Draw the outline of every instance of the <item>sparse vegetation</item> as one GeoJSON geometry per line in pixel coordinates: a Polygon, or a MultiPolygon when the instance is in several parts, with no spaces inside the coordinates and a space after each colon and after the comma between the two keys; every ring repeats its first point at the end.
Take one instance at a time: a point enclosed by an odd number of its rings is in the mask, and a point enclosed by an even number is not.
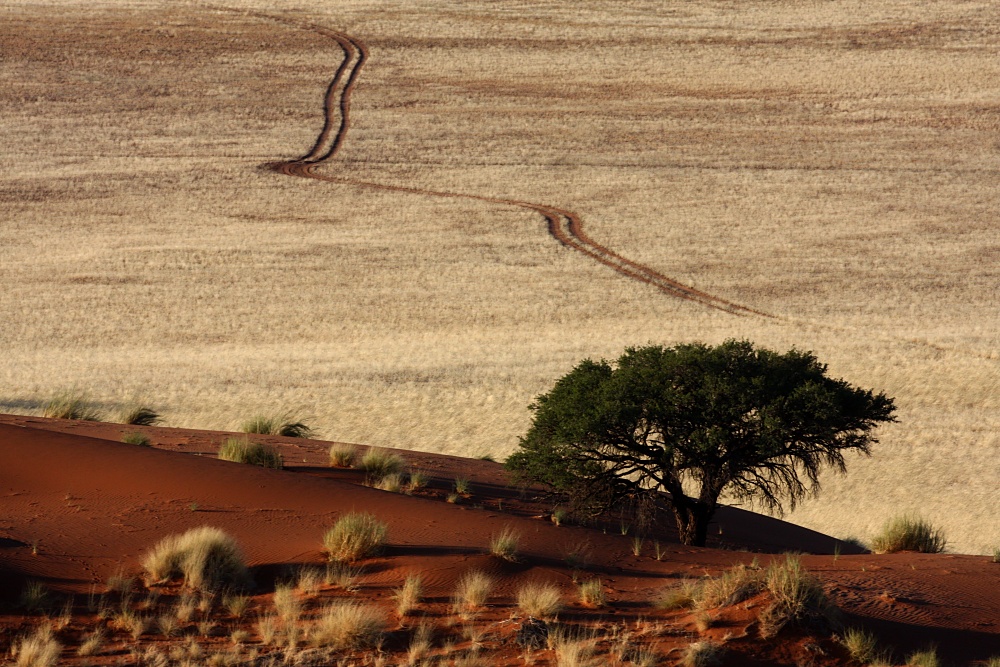
{"type": "Polygon", "coordinates": [[[218,457],[221,460],[260,466],[265,468],[278,469],[283,468],[283,459],[281,455],[274,447],[262,443],[252,442],[245,438],[227,438],[219,448],[218,457]]]}
{"type": "Polygon", "coordinates": [[[763,589],[765,584],[765,572],[758,567],[738,564],[717,577],[711,578],[703,582],[699,589],[697,602],[698,606],[705,609],[735,605],[755,595],[763,589]]]}
{"type": "Polygon", "coordinates": [[[19,598],[19,606],[31,613],[43,611],[49,607],[51,603],[51,593],[48,587],[36,580],[29,580],[25,584],[19,598]]]}
{"type": "Polygon", "coordinates": [[[370,447],[362,457],[359,468],[365,472],[370,484],[374,485],[387,476],[401,473],[405,466],[405,460],[400,456],[384,448],[370,447]]]}
{"type": "Polygon", "coordinates": [[[249,584],[249,575],[242,552],[235,540],[217,527],[202,526],[183,533],[165,538],[155,545],[142,562],[150,581],[163,582],[175,577],[182,577],[186,585],[198,589],[209,589],[225,586],[241,588],[249,584]]]}
{"type": "Polygon", "coordinates": [[[468,496],[471,492],[471,488],[469,480],[464,478],[456,478],[453,483],[453,486],[455,493],[463,496],[468,496]]]}
{"type": "Polygon", "coordinates": [[[393,493],[399,493],[403,486],[403,479],[401,474],[397,473],[391,473],[380,478],[374,485],[377,489],[393,493]]]}
{"type": "Polygon", "coordinates": [[[903,551],[914,551],[924,553],[939,553],[945,550],[946,541],[944,533],[922,518],[911,515],[904,515],[890,520],[885,523],[880,533],[872,539],[872,549],[876,554],[895,553],[903,551]]]}
{"type": "Polygon", "coordinates": [[[376,607],[353,602],[336,602],[323,607],[310,633],[310,639],[313,644],[319,646],[327,646],[340,649],[349,648],[369,648],[375,646],[385,629],[387,622],[381,611],[376,607]]]}
{"type": "Polygon", "coordinates": [[[710,667],[721,663],[723,650],[722,646],[714,642],[708,641],[698,641],[687,646],[682,655],[681,664],[684,667],[710,667]]]}
{"type": "Polygon", "coordinates": [[[516,597],[517,606],[522,613],[532,617],[547,619],[552,619],[563,609],[562,595],[558,587],[552,584],[530,582],[523,585],[517,590],[516,597]]]}
{"type": "Polygon", "coordinates": [[[349,468],[354,465],[357,455],[357,447],[350,444],[336,443],[330,446],[329,453],[329,457],[330,465],[334,467],[349,468]]]}
{"type": "Polygon", "coordinates": [[[90,421],[103,421],[103,413],[94,405],[85,393],[78,391],[68,391],[56,394],[44,404],[42,412],[43,417],[51,418],[90,421]]]}
{"type": "Polygon", "coordinates": [[[520,533],[510,527],[506,527],[498,533],[492,536],[490,541],[489,550],[492,555],[503,560],[515,563],[518,559],[518,550],[520,539],[520,533]]]}
{"type": "Polygon", "coordinates": [[[324,535],[323,545],[331,561],[352,562],[375,555],[384,545],[388,529],[387,524],[380,521],[373,515],[365,513],[351,513],[342,516],[324,535]]]}
{"type": "Polygon", "coordinates": [[[124,406],[119,413],[118,422],[123,424],[137,426],[152,426],[161,423],[161,416],[158,411],[146,405],[136,403],[132,403],[124,406]]]}
{"type": "Polygon", "coordinates": [[[298,438],[310,438],[314,436],[313,429],[301,421],[289,416],[268,416],[258,415],[242,423],[240,428],[242,432],[250,434],[271,435],[298,438]]]}
{"type": "Polygon", "coordinates": [[[44,624],[37,628],[35,632],[15,642],[12,649],[16,667],[52,667],[58,663],[62,647],[54,637],[51,628],[44,624]]]}
{"type": "Polygon", "coordinates": [[[827,598],[820,582],[815,576],[803,569],[798,557],[789,555],[782,561],[775,561],[766,570],[764,579],[766,591],[771,595],[772,601],[760,615],[760,632],[763,637],[774,636],[789,624],[826,629],[833,625],[836,610],[827,598]]]}
{"type": "Polygon", "coordinates": [[[579,588],[579,597],[581,604],[588,607],[597,608],[603,607],[606,602],[606,597],[604,592],[602,583],[600,579],[592,579],[580,583],[579,588]]]}
{"type": "Polygon", "coordinates": [[[867,663],[877,657],[877,641],[874,635],[868,632],[858,628],[848,628],[840,638],[841,642],[848,651],[853,660],[860,663],[867,663]]]}
{"type": "Polygon", "coordinates": [[[685,579],[680,584],[668,587],[662,593],[656,602],[656,606],[661,609],[669,611],[690,608],[695,606],[696,602],[701,596],[701,589],[703,583],[693,579],[685,579]]]}
{"type": "Polygon", "coordinates": [[[940,661],[937,655],[936,649],[930,647],[930,649],[913,653],[908,656],[906,664],[907,667],[940,667],[940,661]]]}
{"type": "Polygon", "coordinates": [[[407,576],[402,586],[393,593],[397,603],[397,611],[400,617],[405,616],[419,604],[422,593],[422,578],[417,574],[412,574],[407,576]]]}
{"type": "Polygon", "coordinates": [[[129,432],[122,436],[122,443],[148,447],[151,446],[151,441],[149,437],[140,432],[129,432]]]}
{"type": "Polygon", "coordinates": [[[481,607],[485,604],[494,585],[494,580],[481,571],[473,570],[462,576],[458,583],[453,601],[456,611],[463,612],[469,612],[481,607]]]}

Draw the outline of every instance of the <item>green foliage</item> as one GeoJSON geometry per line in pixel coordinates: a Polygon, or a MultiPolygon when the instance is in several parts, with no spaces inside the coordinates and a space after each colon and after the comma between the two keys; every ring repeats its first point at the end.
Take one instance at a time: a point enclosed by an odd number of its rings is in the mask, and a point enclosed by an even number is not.
{"type": "Polygon", "coordinates": [[[914,551],[924,553],[939,553],[945,550],[946,540],[944,533],[922,518],[910,515],[906,515],[891,519],[885,523],[880,533],[872,539],[872,549],[876,554],[895,553],[903,551],[914,551]]]}
{"type": "Polygon", "coordinates": [[[130,444],[147,447],[151,445],[151,441],[147,436],[140,432],[130,432],[123,435],[122,442],[126,444],[130,444]]]}
{"type": "Polygon", "coordinates": [[[221,444],[218,454],[218,459],[223,460],[260,466],[265,468],[278,469],[283,468],[283,459],[281,455],[274,447],[261,443],[251,442],[244,438],[228,438],[221,444]]]}
{"type": "Polygon", "coordinates": [[[42,416],[49,418],[68,419],[90,421],[103,421],[103,416],[99,409],[93,405],[87,395],[78,391],[70,391],[57,394],[44,404],[42,416]]]}
{"type": "Polygon", "coordinates": [[[781,354],[732,339],[716,347],[698,344],[628,348],[615,364],[584,360],[530,407],[534,412],[533,424],[505,465],[520,483],[540,482],[569,497],[577,509],[604,510],[625,499],[645,499],[649,507],[665,492],[684,543],[703,545],[720,495],[724,492],[736,499],[779,511],[786,500],[792,507],[819,484],[819,471],[826,465],[844,470],[846,451],[869,454],[877,424],[893,421],[893,399],[826,376],[826,368],[811,353],[794,350],[781,354]],[[685,483],[697,490],[691,497],[685,493],[685,483]]]}
{"type": "Polygon", "coordinates": [[[314,436],[314,430],[301,421],[289,416],[268,416],[258,415],[243,423],[240,430],[245,433],[251,434],[272,435],[300,438],[309,438],[314,436]]]}
{"type": "Polygon", "coordinates": [[[340,518],[331,529],[324,534],[323,543],[331,561],[353,562],[376,554],[384,543],[388,528],[373,515],[365,513],[348,513],[340,518]]]}

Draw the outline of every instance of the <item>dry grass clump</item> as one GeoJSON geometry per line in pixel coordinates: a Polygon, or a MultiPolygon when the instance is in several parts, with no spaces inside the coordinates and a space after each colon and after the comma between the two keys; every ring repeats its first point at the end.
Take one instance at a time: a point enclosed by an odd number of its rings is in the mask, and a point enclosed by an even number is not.
{"type": "Polygon", "coordinates": [[[584,635],[561,628],[557,628],[550,632],[548,639],[549,647],[553,650],[556,660],[556,667],[598,667],[606,663],[596,656],[596,640],[594,636],[584,635]]]}
{"type": "Polygon", "coordinates": [[[393,493],[399,493],[403,487],[403,476],[399,473],[390,473],[375,482],[374,487],[381,490],[393,493]]]}
{"type": "Polygon", "coordinates": [[[606,597],[603,588],[602,583],[600,579],[594,579],[583,582],[579,584],[579,601],[585,606],[595,608],[603,607],[606,602],[606,597]]]}
{"type": "Polygon", "coordinates": [[[380,521],[373,515],[366,513],[352,513],[343,516],[324,534],[323,541],[324,548],[327,552],[330,560],[342,562],[353,562],[376,554],[384,544],[388,528],[386,524],[380,521]]]}
{"type": "Polygon", "coordinates": [[[152,426],[161,422],[161,414],[149,406],[136,403],[131,403],[123,407],[119,413],[117,421],[123,424],[137,426],[152,426]]]}
{"type": "Polygon", "coordinates": [[[848,651],[853,660],[860,663],[867,663],[877,658],[877,641],[874,635],[859,628],[848,628],[840,638],[840,642],[848,651]]]}
{"type": "Polygon", "coordinates": [[[355,445],[335,443],[329,448],[329,457],[330,465],[334,467],[349,468],[353,466],[357,455],[357,449],[355,445]]]}
{"type": "Polygon", "coordinates": [[[562,594],[558,587],[552,584],[534,582],[530,582],[520,587],[516,593],[517,606],[525,615],[545,619],[554,618],[563,608],[562,594]]]}
{"type": "Polygon", "coordinates": [[[359,468],[363,470],[371,484],[375,484],[387,476],[402,473],[406,461],[400,456],[386,449],[377,447],[371,447],[366,451],[361,460],[359,468]]]}
{"type": "Polygon", "coordinates": [[[401,587],[394,592],[394,597],[397,602],[397,612],[401,617],[406,615],[419,604],[422,593],[422,578],[416,574],[412,574],[407,576],[402,587],[401,587]]]}
{"type": "Polygon", "coordinates": [[[51,627],[44,623],[32,634],[22,638],[14,643],[11,651],[15,659],[14,666],[19,667],[52,667],[58,663],[62,648],[58,641],[54,638],[51,627]]]}
{"type": "Polygon", "coordinates": [[[683,653],[680,664],[684,667],[708,667],[720,664],[724,650],[720,644],[709,641],[699,641],[691,644],[686,647],[683,653]]]}
{"type": "Polygon", "coordinates": [[[506,527],[501,532],[494,535],[490,538],[489,550],[490,554],[498,558],[511,562],[517,562],[518,558],[518,548],[520,540],[520,533],[510,527],[506,527]]]}
{"type": "Polygon", "coordinates": [[[198,589],[212,589],[223,586],[239,588],[246,586],[250,578],[241,549],[233,538],[218,528],[204,526],[165,538],[155,545],[143,561],[143,566],[150,580],[154,582],[161,582],[180,576],[186,585],[198,589]]]}
{"type": "Polygon", "coordinates": [[[313,645],[340,649],[351,648],[367,648],[375,646],[381,637],[387,625],[387,620],[381,610],[376,607],[353,602],[335,602],[324,607],[311,630],[309,638],[313,645]]]}
{"type": "Polygon", "coordinates": [[[90,421],[103,421],[103,415],[98,408],[94,406],[86,394],[76,391],[69,391],[56,394],[44,404],[42,412],[42,417],[90,421]]]}
{"type": "Polygon", "coordinates": [[[740,563],[726,571],[721,575],[704,581],[698,590],[697,607],[704,609],[730,606],[743,601],[759,593],[764,587],[764,572],[754,565],[749,566],[740,563]]]}
{"type": "Polygon", "coordinates": [[[103,629],[98,627],[92,632],[87,635],[77,650],[77,655],[83,657],[91,656],[98,653],[103,645],[105,637],[103,629]]]}
{"type": "Polygon", "coordinates": [[[919,517],[911,515],[905,515],[891,519],[885,523],[880,533],[872,539],[872,551],[879,554],[913,551],[924,553],[938,553],[943,552],[946,544],[946,539],[943,531],[934,527],[927,521],[919,517]]]}
{"type": "Polygon", "coordinates": [[[278,469],[283,468],[283,459],[281,455],[274,447],[261,443],[251,442],[244,438],[227,438],[218,450],[218,458],[222,460],[260,466],[265,468],[278,469]]]}
{"type": "Polygon", "coordinates": [[[475,610],[481,607],[485,604],[494,585],[494,580],[486,574],[477,570],[468,572],[459,580],[453,600],[454,609],[459,612],[467,612],[475,610]]]}
{"type": "Polygon", "coordinates": [[[301,592],[307,595],[315,595],[320,589],[325,580],[325,570],[319,567],[303,566],[298,571],[296,577],[296,589],[301,592]]]}
{"type": "Polygon", "coordinates": [[[131,432],[123,435],[122,442],[126,444],[130,444],[140,446],[151,446],[151,441],[149,437],[142,433],[138,432],[131,432]]]}
{"type": "Polygon", "coordinates": [[[47,586],[39,581],[29,580],[25,585],[19,597],[18,605],[30,613],[42,611],[48,608],[51,602],[51,593],[47,586]]]}
{"type": "Polygon", "coordinates": [[[940,667],[940,661],[937,655],[936,649],[930,647],[930,649],[913,653],[908,656],[906,664],[907,667],[940,667]]]}
{"type": "Polygon", "coordinates": [[[701,588],[705,583],[694,579],[685,579],[679,584],[668,588],[663,591],[655,604],[657,608],[669,611],[691,608],[695,606],[696,602],[701,596],[701,588]]]}
{"type": "Polygon", "coordinates": [[[272,435],[299,438],[311,438],[314,434],[314,430],[303,422],[289,416],[268,416],[258,415],[244,422],[239,429],[243,432],[249,434],[272,435]]]}
{"type": "Polygon", "coordinates": [[[767,568],[764,578],[765,587],[773,600],[760,616],[760,636],[767,638],[775,635],[788,624],[825,628],[833,623],[836,610],[827,597],[818,578],[802,568],[799,558],[788,555],[783,562],[776,561],[767,568]]]}

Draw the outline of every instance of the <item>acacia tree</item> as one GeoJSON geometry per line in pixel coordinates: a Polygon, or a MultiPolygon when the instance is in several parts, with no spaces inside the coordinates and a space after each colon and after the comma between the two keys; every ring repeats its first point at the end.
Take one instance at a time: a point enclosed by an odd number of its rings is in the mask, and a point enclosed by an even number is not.
{"type": "Polygon", "coordinates": [[[628,348],[615,365],[585,359],[530,406],[534,413],[533,424],[505,465],[521,483],[541,482],[580,506],[602,511],[629,497],[671,507],[683,543],[704,546],[708,527],[722,494],[779,512],[785,500],[791,506],[819,487],[819,472],[825,464],[845,471],[845,452],[853,451],[868,455],[876,440],[872,432],[880,423],[895,421],[893,399],[826,376],[827,368],[811,353],[792,350],[783,354],[754,347],[750,342],[731,340],[714,347],[697,343],[665,347],[628,348]]]}

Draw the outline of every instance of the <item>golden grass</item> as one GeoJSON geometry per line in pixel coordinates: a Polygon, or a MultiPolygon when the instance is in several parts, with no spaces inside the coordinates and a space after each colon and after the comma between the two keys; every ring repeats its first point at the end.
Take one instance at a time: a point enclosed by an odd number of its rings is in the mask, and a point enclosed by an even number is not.
{"type": "Polygon", "coordinates": [[[375,516],[367,513],[350,512],[342,516],[323,536],[323,546],[331,561],[352,562],[377,554],[384,544],[388,529],[387,524],[378,520],[375,516]]]}
{"type": "MultiPolygon", "coordinates": [[[[50,1],[12,6],[0,28],[0,38],[13,54],[0,74],[4,221],[0,229],[1,411],[35,412],[55,387],[82,386],[103,406],[139,393],[153,396],[173,426],[230,427],[239,416],[291,408],[316,414],[315,427],[336,440],[463,454],[510,452],[531,417],[524,407],[583,357],[615,357],[625,345],[748,337],[764,347],[813,349],[836,375],[897,397],[900,424],[886,429],[872,460],[850,460],[848,477],[826,476],[823,497],[803,503],[790,519],[837,535],[871,533],[902,506],[938,517],[956,551],[985,552],[997,539],[980,528],[991,523],[1000,415],[996,400],[1000,337],[997,285],[994,123],[989,102],[998,92],[991,51],[1000,35],[1000,7],[893,0],[887,3],[817,2],[686,6],[683,12],[659,12],[638,1],[567,8],[557,3],[503,14],[469,1],[450,4],[447,23],[432,12],[371,12],[367,4],[345,0],[334,11],[306,3],[289,17],[349,31],[368,42],[372,54],[356,93],[352,128],[340,157],[321,171],[361,180],[551,203],[580,213],[592,238],[683,282],[778,316],[738,318],[674,299],[621,276],[552,241],[538,215],[504,205],[291,179],[258,167],[307,152],[321,124],[319,102],[341,52],[326,36],[283,23],[196,7],[50,1]],[[864,518],[841,508],[864,505],[864,518]]],[[[238,0],[239,8],[284,12],[261,0],[238,0]]]]}
{"type": "Polygon", "coordinates": [[[150,580],[156,582],[166,581],[174,577],[182,577],[185,584],[193,588],[211,589],[224,585],[239,587],[248,585],[249,575],[241,549],[234,539],[218,528],[203,526],[179,534],[168,536],[156,544],[144,558],[143,566],[150,580]]]}

